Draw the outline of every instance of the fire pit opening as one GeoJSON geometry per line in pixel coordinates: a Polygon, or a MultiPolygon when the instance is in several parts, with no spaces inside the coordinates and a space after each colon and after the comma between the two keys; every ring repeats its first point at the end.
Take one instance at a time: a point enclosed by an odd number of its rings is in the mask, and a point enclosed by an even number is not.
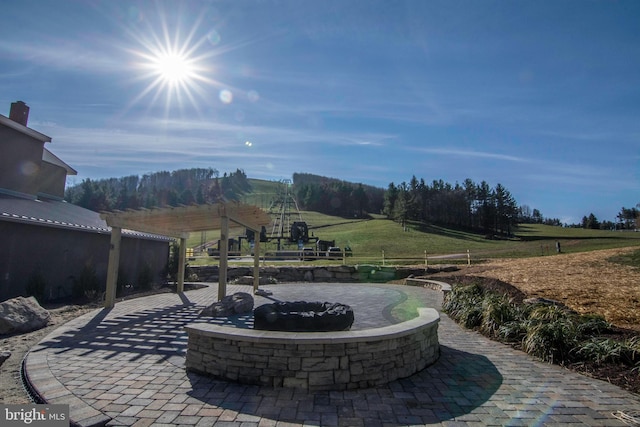
{"type": "Polygon", "coordinates": [[[278,302],[262,305],[254,309],[254,329],[277,331],[302,332],[316,332],[345,331],[350,329],[354,321],[354,313],[350,306],[338,303],[297,301],[293,302],[278,302]]]}

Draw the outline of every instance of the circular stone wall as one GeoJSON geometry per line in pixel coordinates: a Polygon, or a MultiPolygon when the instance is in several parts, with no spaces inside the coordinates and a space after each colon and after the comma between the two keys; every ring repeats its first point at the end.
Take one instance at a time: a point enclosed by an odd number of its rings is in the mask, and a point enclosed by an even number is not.
{"type": "Polygon", "coordinates": [[[379,328],[351,331],[301,333],[234,328],[205,323],[195,323],[185,326],[188,336],[188,348],[186,358],[186,367],[189,371],[246,384],[254,384],[277,387],[292,387],[313,390],[341,390],[372,387],[410,376],[436,361],[440,355],[437,331],[439,316],[435,309],[418,307],[418,317],[404,322],[379,328]]]}

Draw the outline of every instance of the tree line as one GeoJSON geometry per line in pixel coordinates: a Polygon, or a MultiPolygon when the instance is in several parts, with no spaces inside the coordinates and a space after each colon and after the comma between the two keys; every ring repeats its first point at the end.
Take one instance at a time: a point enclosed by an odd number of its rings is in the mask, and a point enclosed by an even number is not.
{"type": "MultiPolygon", "coordinates": [[[[484,181],[478,184],[469,179],[453,185],[437,179],[430,184],[413,176],[410,181],[399,184],[390,183],[387,189],[306,173],[293,173],[293,193],[300,209],[319,212],[347,218],[364,217],[371,213],[385,214],[388,218],[406,224],[408,220],[495,233],[510,234],[517,223],[528,222],[551,223],[536,209],[518,207],[511,193],[501,184],[491,187],[484,181]]],[[[65,199],[74,204],[96,211],[120,210],[209,203],[225,200],[239,200],[242,195],[252,192],[251,185],[244,171],[240,170],[220,176],[218,170],[211,168],[192,168],[121,177],[96,180],[87,179],[66,189],[65,199]]]]}
{"type": "MultiPolygon", "coordinates": [[[[293,191],[300,209],[314,211],[347,218],[364,217],[371,213],[380,213],[403,224],[413,221],[499,234],[511,234],[514,226],[524,223],[529,223],[597,229],[640,229],[640,204],[631,208],[623,207],[616,218],[617,222],[598,220],[593,213],[583,217],[579,224],[562,224],[558,218],[545,218],[539,210],[525,205],[519,207],[512,195],[501,183],[492,188],[486,181],[477,183],[468,178],[461,183],[450,184],[441,180],[434,180],[430,183],[412,176],[409,182],[390,183],[387,189],[306,173],[293,173],[293,191]]],[[[74,204],[96,211],[120,210],[209,203],[225,200],[237,200],[252,191],[251,183],[242,169],[221,175],[218,170],[211,168],[193,168],[97,180],[85,179],[79,184],[68,187],[65,192],[65,199],[74,204]]]]}
{"type": "Polygon", "coordinates": [[[611,230],[635,230],[640,228],[640,202],[634,207],[630,208],[622,207],[620,211],[616,216],[616,222],[605,220],[601,221],[592,213],[583,217],[580,223],[568,225],[569,227],[576,228],[592,229],[611,230]]]}
{"type": "Polygon", "coordinates": [[[340,180],[307,173],[293,173],[293,191],[300,209],[319,212],[334,216],[362,218],[370,213],[381,213],[385,194],[383,189],[359,183],[356,184],[340,180]]]}
{"type": "Polygon", "coordinates": [[[294,173],[294,195],[301,209],[346,217],[362,217],[370,213],[380,213],[399,222],[418,221],[493,233],[503,233],[510,234],[516,224],[528,223],[563,226],[558,218],[545,218],[538,209],[531,209],[528,205],[518,206],[512,195],[503,185],[499,184],[492,188],[484,181],[478,184],[469,179],[452,185],[441,180],[435,180],[430,184],[413,176],[409,182],[403,182],[398,185],[392,182],[386,190],[379,188],[306,173],[294,173]]]}
{"type": "Polygon", "coordinates": [[[397,185],[392,182],[385,193],[383,213],[389,218],[405,224],[409,221],[414,221],[475,230],[481,230],[487,233],[511,234],[520,217],[520,211],[515,199],[501,183],[492,188],[486,181],[476,183],[467,178],[462,184],[456,183],[452,185],[442,180],[434,180],[430,185],[423,179],[418,180],[414,175],[409,182],[403,182],[397,185]]]}
{"type": "Polygon", "coordinates": [[[180,169],[172,172],[164,171],[146,174],[142,176],[134,175],[118,178],[112,178],[95,180],[85,179],[79,184],[69,187],[65,191],[65,199],[69,202],[97,212],[103,211],[132,209],[212,203],[222,200],[238,200],[242,195],[251,191],[251,186],[244,171],[239,169],[231,173],[224,173],[221,177],[216,169],[208,168],[180,169]]]}

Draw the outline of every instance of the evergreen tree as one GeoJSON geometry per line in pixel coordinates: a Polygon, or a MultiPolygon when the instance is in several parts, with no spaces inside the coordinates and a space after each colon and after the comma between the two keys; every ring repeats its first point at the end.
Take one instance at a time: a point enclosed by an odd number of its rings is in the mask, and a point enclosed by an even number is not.
{"type": "Polygon", "coordinates": [[[507,189],[500,184],[497,184],[494,193],[496,217],[496,225],[495,230],[511,235],[511,228],[516,225],[517,213],[517,206],[515,200],[507,189]]]}
{"type": "Polygon", "coordinates": [[[386,218],[392,218],[395,207],[396,201],[398,197],[398,190],[392,181],[388,187],[387,191],[385,193],[383,213],[388,217],[386,218]]]}
{"type": "Polygon", "coordinates": [[[355,210],[358,217],[362,218],[367,210],[369,200],[365,190],[362,185],[363,184],[359,184],[352,192],[350,198],[353,201],[355,210]]]}

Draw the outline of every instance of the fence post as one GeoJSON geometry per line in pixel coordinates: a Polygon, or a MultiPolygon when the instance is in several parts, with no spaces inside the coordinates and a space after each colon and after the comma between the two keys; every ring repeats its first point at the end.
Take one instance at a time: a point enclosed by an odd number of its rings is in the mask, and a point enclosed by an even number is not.
{"type": "Polygon", "coordinates": [[[383,249],[382,252],[382,265],[385,266],[385,253],[383,249]]]}
{"type": "Polygon", "coordinates": [[[468,265],[469,266],[471,265],[470,256],[470,251],[471,250],[467,249],[467,253],[468,265]]]}
{"type": "Polygon", "coordinates": [[[428,251],[424,250],[425,267],[427,270],[428,268],[428,261],[427,252],[428,251]]]}

